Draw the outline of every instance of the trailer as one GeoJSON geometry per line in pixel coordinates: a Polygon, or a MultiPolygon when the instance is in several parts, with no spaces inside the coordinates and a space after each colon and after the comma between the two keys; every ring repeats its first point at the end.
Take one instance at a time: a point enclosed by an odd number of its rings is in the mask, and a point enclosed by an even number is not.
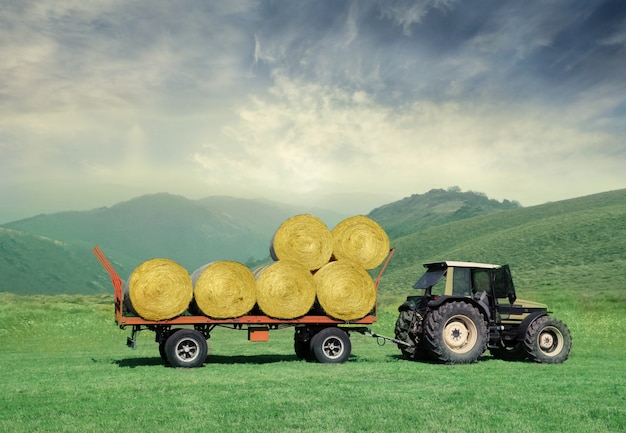
{"type": "MultiPolygon", "coordinates": [[[[215,319],[207,316],[184,314],[168,320],[156,321],[147,320],[129,313],[124,307],[123,281],[97,244],[92,251],[110,277],[114,291],[115,322],[122,329],[131,328],[131,336],[127,338],[127,345],[132,348],[136,347],[138,333],[143,330],[153,331],[159,347],[159,353],[164,362],[175,367],[191,368],[201,366],[208,355],[208,347],[207,342],[213,330],[218,326],[236,330],[247,330],[248,340],[254,342],[265,342],[269,340],[269,331],[287,327],[294,327],[294,350],[299,359],[324,363],[342,363],[347,361],[351,352],[350,332],[356,332],[402,344],[406,343],[372,333],[367,326],[376,322],[377,314],[377,303],[371,312],[361,319],[350,321],[337,320],[319,312],[305,315],[295,319],[277,319],[261,314],[250,314],[235,318],[215,319]]],[[[396,249],[391,248],[374,282],[377,291],[383,274],[396,249]]]]}

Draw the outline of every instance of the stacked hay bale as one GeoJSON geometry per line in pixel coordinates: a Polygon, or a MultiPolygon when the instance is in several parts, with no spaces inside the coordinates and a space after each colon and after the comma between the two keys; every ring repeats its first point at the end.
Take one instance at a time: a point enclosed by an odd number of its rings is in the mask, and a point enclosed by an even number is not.
{"type": "Polygon", "coordinates": [[[312,215],[306,214],[300,214],[285,220],[276,231],[270,244],[270,255],[276,262],[255,272],[257,285],[256,293],[259,309],[268,316],[280,319],[293,319],[307,314],[315,304],[316,292],[312,272],[322,267],[332,258],[332,236],[330,231],[320,219],[312,215]]]}
{"type": "Polygon", "coordinates": [[[362,318],[374,309],[376,302],[376,287],[368,271],[380,265],[389,252],[389,241],[385,232],[376,222],[365,216],[350,217],[339,223],[332,231],[317,217],[305,213],[285,220],[275,232],[270,247],[270,253],[275,262],[253,272],[243,264],[231,261],[211,262],[199,268],[191,274],[171,259],[152,259],[138,265],[124,286],[126,308],[144,319],[157,321],[170,319],[189,311],[216,319],[237,318],[252,312],[256,305],[262,314],[278,319],[295,319],[313,311],[317,302],[322,313],[339,320],[350,321],[362,318]]]}
{"type": "Polygon", "coordinates": [[[161,258],[155,258],[144,262],[135,268],[130,277],[124,284],[124,298],[125,306],[133,313],[147,320],[165,320],[173,318],[186,311],[192,299],[193,294],[191,277],[185,269],[173,260],[161,258]]]}
{"type": "Polygon", "coordinates": [[[302,214],[289,218],[281,224],[275,233],[270,246],[270,254],[275,261],[280,260],[290,260],[298,262],[308,269],[312,271],[319,269],[329,261],[333,252],[333,241],[331,233],[326,225],[318,218],[312,215],[302,214]]]}
{"type": "Polygon", "coordinates": [[[280,319],[293,319],[307,314],[311,309],[315,301],[316,293],[313,277],[310,270],[303,265],[293,260],[281,260],[255,271],[256,281],[256,296],[259,309],[268,316],[280,319]]]}
{"type": "Polygon", "coordinates": [[[192,309],[195,314],[202,314],[217,319],[236,318],[249,313],[253,308],[256,302],[256,285],[254,276],[251,270],[243,264],[232,261],[218,261],[204,265],[192,273],[191,277],[193,284],[193,298],[192,309]]]}
{"type": "Polygon", "coordinates": [[[362,318],[375,308],[376,300],[376,287],[371,277],[367,271],[378,267],[388,254],[390,246],[388,236],[379,224],[366,216],[360,215],[347,218],[340,222],[331,232],[333,240],[333,260],[315,274],[318,301],[326,314],[337,319],[348,321],[362,318]]]}
{"type": "Polygon", "coordinates": [[[332,231],[333,245],[333,254],[336,260],[350,260],[354,261],[359,265],[368,270],[373,269],[380,265],[389,253],[390,243],[387,235],[380,225],[373,220],[363,215],[360,215],[347,218],[339,223],[332,231]]]}
{"type": "MultiPolygon", "coordinates": [[[[380,265],[389,252],[389,240],[385,232],[376,222],[365,216],[350,217],[341,222],[330,232],[322,221],[312,215],[298,215],[287,220],[281,225],[274,236],[270,250],[272,257],[280,263],[285,260],[300,264],[312,273],[315,290],[315,297],[324,313],[336,319],[348,321],[362,318],[374,309],[376,302],[376,286],[367,271],[380,265]]],[[[285,300],[287,292],[296,298],[296,294],[283,286],[285,293],[281,296],[271,296],[267,298],[270,303],[284,302],[283,309],[289,301],[285,300]]],[[[273,309],[272,314],[268,313],[270,306],[263,306],[259,303],[261,310],[272,317],[287,318],[281,309],[273,309]]],[[[257,277],[257,299],[272,286],[260,287],[257,277]]],[[[308,279],[303,278],[302,284],[308,285],[308,279]]]]}

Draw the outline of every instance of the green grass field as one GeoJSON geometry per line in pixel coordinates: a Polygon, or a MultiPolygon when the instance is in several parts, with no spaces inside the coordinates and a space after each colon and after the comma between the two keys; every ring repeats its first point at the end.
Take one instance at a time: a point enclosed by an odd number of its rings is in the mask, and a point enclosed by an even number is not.
{"type": "MultiPolygon", "coordinates": [[[[210,342],[210,354],[204,367],[193,369],[175,369],[163,366],[152,332],[141,332],[135,352],[124,346],[129,333],[114,326],[111,296],[19,296],[0,293],[0,384],[0,432],[421,432],[623,432],[626,424],[626,377],[625,346],[619,332],[626,326],[626,321],[618,309],[572,310],[558,312],[557,316],[568,324],[575,340],[570,359],[560,366],[493,360],[487,352],[478,364],[451,366],[405,361],[392,343],[380,347],[374,338],[352,333],[353,353],[349,362],[339,365],[308,363],[297,359],[293,352],[293,328],[272,331],[268,343],[249,343],[245,331],[215,329],[210,342]]],[[[384,335],[392,335],[395,318],[391,307],[381,314],[374,330],[384,335]]]]}

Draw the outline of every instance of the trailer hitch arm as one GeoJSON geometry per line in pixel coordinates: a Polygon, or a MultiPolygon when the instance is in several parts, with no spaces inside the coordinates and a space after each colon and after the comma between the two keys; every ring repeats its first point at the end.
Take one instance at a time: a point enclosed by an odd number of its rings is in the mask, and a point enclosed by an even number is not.
{"type": "Polygon", "coordinates": [[[364,335],[368,335],[372,337],[377,339],[380,346],[384,345],[386,341],[391,341],[391,342],[409,347],[413,347],[414,345],[401,340],[389,337],[384,336],[373,332],[370,328],[361,328],[357,331],[364,335]]]}

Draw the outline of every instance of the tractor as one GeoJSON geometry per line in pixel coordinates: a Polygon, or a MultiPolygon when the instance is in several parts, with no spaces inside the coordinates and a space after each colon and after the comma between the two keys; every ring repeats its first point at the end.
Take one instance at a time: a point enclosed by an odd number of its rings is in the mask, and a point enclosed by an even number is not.
{"type": "Polygon", "coordinates": [[[527,359],[535,362],[555,364],[562,363],[569,357],[572,341],[570,331],[564,323],[551,316],[546,305],[534,302],[517,299],[509,266],[466,262],[446,261],[425,264],[426,271],[413,287],[420,291],[418,295],[410,296],[399,308],[399,315],[395,328],[395,341],[405,357],[414,360],[430,360],[450,364],[464,364],[476,362],[488,348],[494,359],[519,360],[527,359]]]}

